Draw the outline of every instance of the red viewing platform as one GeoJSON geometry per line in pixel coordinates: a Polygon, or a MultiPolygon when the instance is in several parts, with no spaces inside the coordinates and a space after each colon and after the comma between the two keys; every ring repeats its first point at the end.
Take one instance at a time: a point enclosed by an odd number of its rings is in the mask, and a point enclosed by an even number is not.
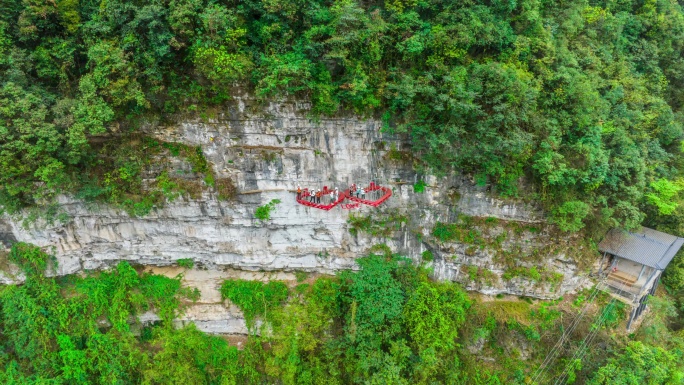
{"type": "MultiPolygon", "coordinates": [[[[350,193],[349,189],[339,192],[338,198],[336,201],[327,204],[311,202],[310,197],[316,192],[312,192],[305,188],[301,195],[296,198],[297,202],[302,205],[328,211],[335,207],[346,199],[356,202],[368,205],[373,207],[377,207],[391,197],[392,193],[391,189],[371,182],[369,186],[363,189],[367,193],[380,190],[383,194],[376,200],[370,200],[358,197],[350,193]]],[[[329,201],[330,194],[333,190],[328,189],[327,186],[321,191],[321,201],[329,201]]]]}

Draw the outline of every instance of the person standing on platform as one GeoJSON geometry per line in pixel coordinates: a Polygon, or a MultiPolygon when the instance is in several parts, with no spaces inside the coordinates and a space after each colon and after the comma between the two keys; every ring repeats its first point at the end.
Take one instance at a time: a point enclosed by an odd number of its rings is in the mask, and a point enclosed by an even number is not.
{"type": "Polygon", "coordinates": [[[301,197],[302,191],[301,186],[298,185],[297,188],[297,199],[301,199],[301,197]]]}
{"type": "Polygon", "coordinates": [[[360,190],[362,200],[363,199],[365,199],[365,191],[362,187],[360,190]]]}

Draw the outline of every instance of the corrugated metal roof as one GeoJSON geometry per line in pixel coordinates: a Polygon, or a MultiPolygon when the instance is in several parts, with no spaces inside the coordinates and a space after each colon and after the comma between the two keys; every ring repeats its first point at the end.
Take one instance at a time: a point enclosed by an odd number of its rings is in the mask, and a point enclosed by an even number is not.
{"type": "Polygon", "coordinates": [[[684,243],[684,238],[678,238],[670,247],[668,251],[658,263],[658,269],[665,269],[677,253],[684,243]]]}
{"type": "Polygon", "coordinates": [[[667,266],[674,256],[684,244],[684,239],[648,228],[642,227],[640,230],[632,232],[618,229],[611,229],[598,246],[598,250],[651,267],[662,270],[667,266]]]}

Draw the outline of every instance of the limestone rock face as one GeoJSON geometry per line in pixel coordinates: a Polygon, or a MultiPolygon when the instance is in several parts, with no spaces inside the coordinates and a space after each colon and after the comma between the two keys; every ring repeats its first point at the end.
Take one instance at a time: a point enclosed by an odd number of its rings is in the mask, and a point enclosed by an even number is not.
{"type": "MultiPolygon", "coordinates": [[[[418,261],[425,250],[433,251],[435,278],[468,281],[461,264],[481,266],[501,275],[503,271],[485,250],[479,250],[474,257],[465,254],[466,245],[445,245],[432,239],[431,232],[435,222],[454,222],[459,214],[500,219],[523,224],[543,223],[539,208],[517,201],[503,201],[462,175],[440,178],[416,174],[405,138],[383,133],[381,121],[351,116],[313,120],[307,117],[309,107],[306,103],[284,102],[257,105],[246,95],[236,96],[233,104],[209,118],[178,117],[175,124],[150,123],[145,129],[150,136],[166,141],[174,141],[200,147],[219,178],[232,178],[240,192],[234,201],[221,201],[208,189],[197,199],[183,198],[167,204],[140,219],[113,208],[61,197],[60,204],[71,219],[66,223],[51,225],[42,222],[23,229],[20,220],[7,217],[0,219],[0,242],[6,246],[17,240],[53,248],[58,261],[58,274],[69,274],[87,270],[107,268],[123,260],[150,266],[170,266],[178,259],[191,258],[198,266],[218,270],[227,268],[251,271],[299,270],[328,273],[355,267],[355,260],[375,244],[384,243],[394,250],[418,261]],[[393,189],[393,196],[378,209],[365,206],[350,211],[339,207],[327,211],[305,207],[295,202],[294,191],[298,185],[317,188],[324,186],[346,188],[352,183],[364,186],[372,180],[393,189]],[[403,214],[409,221],[381,236],[350,233],[348,220],[351,213],[358,215],[403,214]],[[254,217],[255,209],[273,199],[280,199],[268,222],[262,223],[254,217]],[[423,193],[415,193],[413,186],[419,179],[428,183],[423,193]]],[[[575,264],[566,255],[550,255],[540,261],[550,269],[562,269],[563,282],[555,287],[530,288],[529,282],[512,280],[487,287],[471,284],[470,288],[490,293],[505,292],[547,297],[574,289],[580,282],[575,264]]],[[[6,284],[22,278],[9,272],[2,277],[6,284]]],[[[535,234],[528,234],[531,242],[548,242],[548,236],[537,239],[535,234]]]]}

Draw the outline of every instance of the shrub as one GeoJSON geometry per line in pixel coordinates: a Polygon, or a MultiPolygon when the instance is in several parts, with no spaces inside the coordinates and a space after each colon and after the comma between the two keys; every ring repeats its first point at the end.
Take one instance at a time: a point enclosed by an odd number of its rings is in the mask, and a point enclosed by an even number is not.
{"type": "Polygon", "coordinates": [[[46,269],[50,260],[54,261],[54,257],[50,256],[35,245],[20,242],[12,245],[9,255],[8,260],[16,265],[29,277],[34,277],[42,275],[46,269]]]}
{"type": "Polygon", "coordinates": [[[274,199],[265,205],[259,207],[255,211],[255,217],[263,222],[270,220],[271,213],[275,208],[275,206],[281,202],[279,199],[274,199]]]}
{"type": "Polygon", "coordinates": [[[265,284],[260,281],[234,280],[225,280],[220,289],[223,299],[228,299],[238,307],[243,313],[248,326],[252,327],[257,316],[264,316],[267,320],[270,310],[279,305],[288,297],[288,291],[287,287],[284,283],[277,281],[272,281],[265,284]]]}
{"type": "Polygon", "coordinates": [[[680,292],[684,292],[684,254],[678,253],[673,260],[669,265],[665,271],[663,275],[662,282],[671,292],[675,293],[680,292]]]}
{"type": "Polygon", "coordinates": [[[179,259],[176,261],[177,265],[181,267],[190,269],[193,268],[194,264],[194,263],[193,259],[189,258],[182,258],[184,259],[179,259]]]}
{"type": "Polygon", "coordinates": [[[571,232],[578,231],[584,227],[583,219],[586,218],[590,211],[590,207],[586,203],[579,201],[569,201],[564,203],[552,211],[551,220],[553,223],[557,224],[562,231],[571,232]]]}
{"type": "Polygon", "coordinates": [[[157,185],[163,195],[169,202],[173,201],[181,195],[181,189],[178,183],[172,180],[169,176],[167,171],[163,171],[156,179],[157,185]]]}

